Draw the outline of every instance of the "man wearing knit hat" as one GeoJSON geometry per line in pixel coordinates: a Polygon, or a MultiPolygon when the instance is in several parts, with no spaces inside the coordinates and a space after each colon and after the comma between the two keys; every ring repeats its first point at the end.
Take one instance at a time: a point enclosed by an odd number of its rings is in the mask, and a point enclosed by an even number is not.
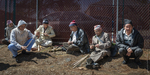
{"type": "Polygon", "coordinates": [[[14,24],[11,20],[7,20],[7,25],[6,23],[7,27],[5,29],[5,39],[2,39],[2,43],[8,45],[10,44],[10,36],[11,30],[15,28],[17,26],[15,25],[14,24]]]}
{"type": "Polygon", "coordinates": [[[92,46],[91,44],[90,49],[94,52],[91,53],[90,58],[87,59],[87,63],[86,67],[91,69],[92,68],[97,68],[92,66],[95,66],[97,65],[98,68],[98,63],[97,62],[102,59],[104,58],[102,57],[109,56],[110,56],[110,53],[111,41],[109,37],[109,34],[104,32],[103,31],[101,25],[95,25],[94,27],[94,31],[96,35],[93,36],[92,41],[92,46]]]}
{"type": "Polygon", "coordinates": [[[125,60],[121,63],[126,64],[127,64],[129,60],[129,58],[133,57],[134,59],[135,57],[134,61],[137,65],[141,65],[141,63],[139,59],[142,55],[143,54],[143,50],[142,49],[144,45],[144,41],[142,36],[141,35],[133,26],[132,21],[128,19],[124,19],[124,28],[123,28],[118,32],[116,40],[116,45],[117,45],[119,49],[119,53],[124,59],[125,60]]]}
{"type": "Polygon", "coordinates": [[[90,50],[89,43],[86,33],[81,29],[79,27],[78,28],[76,23],[75,20],[71,21],[73,22],[70,22],[69,26],[71,31],[72,31],[70,37],[70,38],[67,43],[63,43],[64,48],[66,48],[66,53],[69,54],[75,51],[80,51],[82,53],[89,53],[90,50]]]}

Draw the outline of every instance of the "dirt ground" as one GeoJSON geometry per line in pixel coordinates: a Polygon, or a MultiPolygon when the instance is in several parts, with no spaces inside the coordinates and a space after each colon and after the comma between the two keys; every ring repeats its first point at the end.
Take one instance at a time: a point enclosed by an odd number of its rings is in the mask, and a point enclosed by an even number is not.
{"type": "MultiPolygon", "coordinates": [[[[142,65],[141,66],[137,66],[133,61],[133,59],[131,59],[127,65],[124,65],[122,64],[123,58],[118,55],[115,57],[107,57],[102,60],[99,62],[100,66],[100,67],[98,70],[90,69],[83,68],[85,69],[79,69],[79,67],[86,67],[85,66],[85,61],[78,67],[74,68],[73,67],[73,63],[77,61],[83,57],[87,55],[86,54],[74,53],[73,55],[71,54],[66,54],[64,51],[50,52],[51,49],[50,48],[46,48],[42,50],[39,53],[38,51],[34,52],[29,52],[30,55],[27,55],[19,54],[18,61],[21,63],[17,63],[12,57],[12,54],[8,49],[6,45],[0,45],[0,75],[150,75],[150,73],[148,73],[150,69],[148,70],[147,69],[147,50],[144,50],[143,56],[141,58],[142,65]]],[[[150,65],[150,60],[148,64],[150,65]]],[[[150,68],[150,66],[148,66],[149,68],[150,68]]]]}

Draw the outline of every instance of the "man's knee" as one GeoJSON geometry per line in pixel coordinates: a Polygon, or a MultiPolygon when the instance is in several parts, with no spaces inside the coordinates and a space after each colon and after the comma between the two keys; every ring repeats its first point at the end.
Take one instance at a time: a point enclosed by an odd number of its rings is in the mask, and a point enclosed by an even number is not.
{"type": "Polygon", "coordinates": [[[136,57],[137,56],[141,56],[143,54],[143,50],[140,48],[136,49],[134,52],[136,57]]]}
{"type": "Polygon", "coordinates": [[[10,44],[9,43],[8,48],[9,50],[13,49],[15,46],[16,45],[10,44]]]}
{"type": "Polygon", "coordinates": [[[122,56],[126,54],[126,49],[122,48],[119,48],[119,51],[118,51],[121,56],[122,56]]]}

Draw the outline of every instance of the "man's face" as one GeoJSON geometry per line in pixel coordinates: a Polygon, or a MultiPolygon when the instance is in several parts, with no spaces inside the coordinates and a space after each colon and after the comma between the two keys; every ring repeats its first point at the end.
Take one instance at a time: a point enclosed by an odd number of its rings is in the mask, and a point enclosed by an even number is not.
{"type": "Polygon", "coordinates": [[[127,33],[131,33],[133,28],[134,27],[130,24],[126,24],[124,27],[124,28],[127,33]]]}
{"type": "Polygon", "coordinates": [[[20,26],[19,25],[19,29],[22,31],[25,29],[26,25],[24,24],[20,26]]]}
{"type": "Polygon", "coordinates": [[[13,23],[11,23],[7,26],[9,27],[13,27],[13,23]]]}
{"type": "Polygon", "coordinates": [[[97,36],[99,36],[101,34],[102,30],[102,28],[99,29],[95,30],[94,31],[97,36]]]}
{"type": "Polygon", "coordinates": [[[46,28],[48,27],[48,24],[43,24],[45,29],[46,28]]]}
{"type": "Polygon", "coordinates": [[[74,26],[70,26],[70,30],[73,31],[77,31],[77,26],[75,24],[74,26]]]}

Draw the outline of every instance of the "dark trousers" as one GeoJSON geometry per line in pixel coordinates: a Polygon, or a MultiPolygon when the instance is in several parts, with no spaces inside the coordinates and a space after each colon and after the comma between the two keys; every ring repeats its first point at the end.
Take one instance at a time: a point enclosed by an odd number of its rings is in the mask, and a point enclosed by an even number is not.
{"type": "Polygon", "coordinates": [[[69,53],[73,51],[80,51],[80,50],[78,46],[70,45],[66,42],[64,42],[63,45],[63,47],[67,49],[67,53],[68,51],[69,53]]]}
{"type": "Polygon", "coordinates": [[[130,58],[135,58],[135,61],[139,61],[139,59],[142,55],[143,54],[143,50],[141,48],[137,48],[135,51],[134,49],[132,54],[131,52],[131,56],[127,56],[126,53],[127,55],[127,50],[124,48],[119,48],[119,53],[124,59],[126,61],[130,58]]]}

